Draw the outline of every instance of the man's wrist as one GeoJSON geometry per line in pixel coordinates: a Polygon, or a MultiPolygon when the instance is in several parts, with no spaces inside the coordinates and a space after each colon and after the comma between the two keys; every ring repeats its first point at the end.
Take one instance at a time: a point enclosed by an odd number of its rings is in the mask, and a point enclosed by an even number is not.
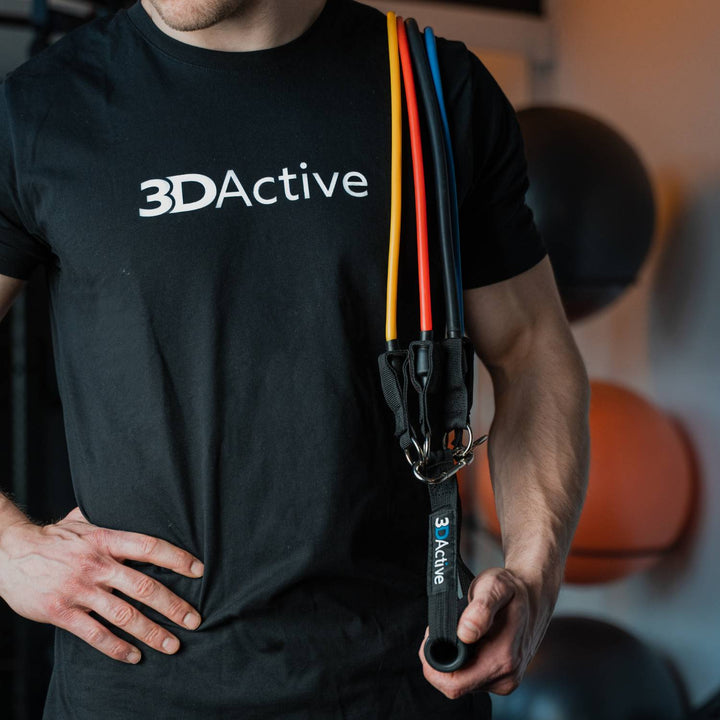
{"type": "Polygon", "coordinates": [[[539,545],[535,547],[515,552],[511,551],[505,553],[505,568],[514,575],[524,581],[530,588],[540,592],[544,595],[556,597],[563,582],[566,555],[553,544],[539,545]]]}
{"type": "Polygon", "coordinates": [[[34,524],[32,520],[16,505],[4,494],[0,491],[0,540],[8,528],[19,523],[29,523],[34,524]]]}

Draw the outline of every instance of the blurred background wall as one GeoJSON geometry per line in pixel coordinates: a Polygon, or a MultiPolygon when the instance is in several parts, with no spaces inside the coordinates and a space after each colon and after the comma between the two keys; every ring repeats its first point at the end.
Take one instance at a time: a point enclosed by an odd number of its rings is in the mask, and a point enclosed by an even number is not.
{"type": "MultiPolygon", "coordinates": [[[[28,48],[31,42],[33,34],[31,29],[11,26],[0,26],[0,77],[18,65],[28,57],[28,48]]],[[[27,13],[27,5],[23,6],[10,0],[0,0],[0,11],[14,14],[27,13]]]]}
{"type": "Polygon", "coordinates": [[[668,653],[678,666],[695,704],[720,686],[720,562],[720,364],[720,92],[720,48],[716,37],[720,21],[720,4],[712,0],[641,2],[637,0],[549,0],[548,10],[551,21],[553,63],[534,72],[533,103],[550,102],[581,108],[608,122],[634,144],[651,172],[658,209],[656,245],[637,285],[609,309],[575,326],[575,333],[592,378],[610,378],[635,388],[681,421],[694,446],[702,490],[696,528],[686,547],[654,570],[627,580],[591,589],[564,589],[557,611],[593,614],[616,621],[668,653]]]}

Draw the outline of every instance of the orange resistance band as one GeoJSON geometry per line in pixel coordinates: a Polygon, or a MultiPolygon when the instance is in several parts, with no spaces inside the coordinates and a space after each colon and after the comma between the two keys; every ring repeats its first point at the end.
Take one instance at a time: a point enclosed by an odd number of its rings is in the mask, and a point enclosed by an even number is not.
{"type": "Polygon", "coordinates": [[[406,100],[410,133],[414,180],[416,213],[418,270],[420,297],[420,325],[423,332],[432,332],[432,319],[428,248],[428,237],[424,170],[420,123],[410,54],[405,26],[402,17],[397,17],[398,42],[406,100]]]}

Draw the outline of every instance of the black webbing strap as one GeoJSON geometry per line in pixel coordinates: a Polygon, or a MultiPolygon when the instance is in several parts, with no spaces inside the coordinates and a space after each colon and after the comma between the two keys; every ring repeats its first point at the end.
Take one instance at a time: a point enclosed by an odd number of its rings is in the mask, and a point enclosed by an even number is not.
{"type": "Polygon", "coordinates": [[[450,672],[461,667],[467,657],[467,647],[456,637],[461,601],[466,595],[473,576],[460,556],[461,509],[455,472],[460,464],[467,464],[470,459],[462,456],[464,431],[468,428],[472,398],[474,349],[468,338],[447,338],[441,341],[423,340],[411,342],[407,350],[389,350],[378,358],[384,397],[395,418],[395,434],[413,467],[414,475],[427,484],[431,508],[428,535],[427,587],[429,636],[425,646],[425,653],[431,665],[438,670],[450,672]],[[452,445],[447,444],[447,435],[454,432],[452,445]]]}
{"type": "Polygon", "coordinates": [[[446,431],[456,431],[455,443],[459,444],[462,438],[462,434],[469,423],[473,397],[474,369],[474,358],[475,352],[471,341],[466,337],[460,338],[446,338],[441,341],[444,364],[446,371],[444,375],[445,385],[443,395],[443,415],[444,427],[446,431]]]}
{"type": "Polygon", "coordinates": [[[408,379],[408,350],[396,350],[383,353],[378,358],[378,363],[382,389],[386,403],[393,413],[395,421],[395,428],[394,435],[398,440],[403,451],[407,451],[412,442],[407,403],[408,379]]]}
{"type": "Polygon", "coordinates": [[[439,343],[434,343],[435,382],[428,392],[427,404],[435,411],[428,411],[443,431],[443,442],[439,449],[432,448],[423,473],[429,480],[427,484],[431,508],[428,531],[428,548],[427,581],[429,635],[425,647],[426,658],[435,669],[448,672],[459,669],[466,661],[467,647],[457,637],[457,627],[460,611],[460,603],[467,593],[473,575],[462,559],[460,552],[461,520],[462,515],[456,474],[437,482],[431,481],[452,471],[457,462],[455,453],[462,449],[463,434],[469,423],[473,387],[473,346],[467,338],[446,338],[439,343]],[[454,435],[452,447],[447,445],[444,437],[453,431],[454,435]]]}
{"type": "Polygon", "coordinates": [[[428,615],[429,635],[426,644],[426,656],[434,668],[446,672],[457,670],[464,664],[467,656],[467,646],[457,638],[457,627],[460,611],[459,603],[467,594],[473,575],[461,558],[459,544],[460,540],[461,514],[456,478],[454,477],[440,483],[428,485],[431,507],[429,523],[427,577],[428,615]]]}

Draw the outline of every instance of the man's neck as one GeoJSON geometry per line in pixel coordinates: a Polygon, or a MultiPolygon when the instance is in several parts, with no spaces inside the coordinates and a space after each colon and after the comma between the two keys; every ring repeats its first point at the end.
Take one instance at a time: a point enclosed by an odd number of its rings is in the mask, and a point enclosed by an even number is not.
{"type": "Polygon", "coordinates": [[[235,15],[204,29],[188,31],[181,31],[170,27],[163,19],[149,0],[141,0],[141,4],[158,28],[171,37],[188,44],[207,49],[231,52],[243,52],[261,50],[279,46],[292,41],[304,33],[314,22],[324,7],[326,0],[261,0],[250,3],[235,15]]]}

